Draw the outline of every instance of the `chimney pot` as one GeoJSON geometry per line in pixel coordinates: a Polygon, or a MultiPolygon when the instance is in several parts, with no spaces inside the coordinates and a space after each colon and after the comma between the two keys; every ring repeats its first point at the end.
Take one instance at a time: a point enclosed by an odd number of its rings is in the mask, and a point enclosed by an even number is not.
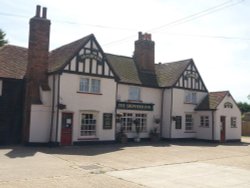
{"type": "Polygon", "coordinates": [[[41,6],[39,5],[37,5],[36,8],[36,17],[40,17],[41,6]]]}
{"type": "Polygon", "coordinates": [[[46,20],[47,14],[47,8],[45,7],[43,7],[42,18],[45,18],[46,20]]]}
{"type": "Polygon", "coordinates": [[[139,40],[143,40],[143,36],[142,32],[138,32],[138,38],[139,40]]]}

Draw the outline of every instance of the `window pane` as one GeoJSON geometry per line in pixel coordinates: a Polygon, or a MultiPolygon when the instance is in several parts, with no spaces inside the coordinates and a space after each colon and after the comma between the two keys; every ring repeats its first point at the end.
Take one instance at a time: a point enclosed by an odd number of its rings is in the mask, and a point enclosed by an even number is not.
{"type": "Polygon", "coordinates": [[[129,90],[129,100],[140,100],[140,88],[136,87],[130,87],[129,90]]]}
{"type": "Polygon", "coordinates": [[[96,93],[100,93],[100,80],[94,79],[92,79],[91,82],[91,92],[96,93]]]}
{"type": "Polygon", "coordinates": [[[80,91],[85,92],[89,92],[89,79],[87,78],[81,78],[80,81],[80,91]]]}

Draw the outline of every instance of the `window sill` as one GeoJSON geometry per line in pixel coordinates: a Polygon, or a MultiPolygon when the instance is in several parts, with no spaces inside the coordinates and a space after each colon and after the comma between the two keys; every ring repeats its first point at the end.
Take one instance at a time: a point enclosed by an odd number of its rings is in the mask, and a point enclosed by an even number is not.
{"type": "Polygon", "coordinates": [[[184,102],[184,104],[195,105],[197,105],[197,103],[188,102],[184,102]]]}
{"type": "Polygon", "coordinates": [[[129,100],[126,102],[138,103],[142,103],[144,101],[138,100],[129,100]]]}
{"type": "Polygon", "coordinates": [[[183,133],[197,133],[194,131],[186,131],[183,133]]]}
{"type": "Polygon", "coordinates": [[[99,138],[95,137],[91,137],[87,138],[79,138],[76,140],[81,141],[92,141],[99,140],[99,138]]]}
{"type": "Polygon", "coordinates": [[[102,93],[98,93],[86,92],[77,91],[77,93],[81,94],[85,94],[98,95],[104,95],[102,93]]]}

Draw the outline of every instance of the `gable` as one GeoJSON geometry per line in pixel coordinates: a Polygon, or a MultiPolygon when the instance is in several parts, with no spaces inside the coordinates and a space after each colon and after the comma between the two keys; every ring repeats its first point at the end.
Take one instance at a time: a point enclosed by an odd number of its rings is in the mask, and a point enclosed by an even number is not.
{"type": "Polygon", "coordinates": [[[190,63],[183,72],[176,83],[175,83],[174,87],[188,89],[200,91],[207,91],[206,87],[196,67],[194,63],[190,63]]]}
{"type": "Polygon", "coordinates": [[[75,54],[71,60],[64,66],[63,72],[71,73],[75,74],[88,75],[106,77],[110,78],[114,78],[114,74],[109,65],[106,58],[104,53],[100,46],[94,37],[91,37],[75,54]]]}

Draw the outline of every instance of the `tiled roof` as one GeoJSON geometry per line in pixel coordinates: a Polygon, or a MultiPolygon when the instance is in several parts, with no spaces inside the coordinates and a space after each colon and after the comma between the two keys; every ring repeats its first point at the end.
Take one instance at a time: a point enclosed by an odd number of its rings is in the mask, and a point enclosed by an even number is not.
{"type": "Polygon", "coordinates": [[[156,64],[155,67],[156,71],[155,69],[156,74],[154,74],[147,72],[139,72],[133,59],[134,58],[108,54],[106,54],[108,61],[120,79],[119,81],[123,83],[126,83],[142,85],[152,87],[168,87],[173,86],[188,65],[188,64],[192,62],[192,59],[185,60],[171,63],[160,64],[156,64]]]}
{"type": "MultiPolygon", "coordinates": [[[[131,57],[120,56],[118,55],[106,54],[107,59],[115,74],[118,78],[118,82],[122,83],[140,85],[151,87],[169,87],[174,85],[182,73],[186,68],[191,61],[192,63],[192,59],[169,63],[155,65],[155,74],[148,72],[143,72],[138,70],[134,61],[131,57]]],[[[0,49],[0,64],[1,68],[0,73],[0,77],[15,78],[22,79],[25,74],[27,63],[27,49],[11,45],[7,45],[0,49]]],[[[75,53],[81,49],[81,47],[85,45],[90,38],[95,36],[92,34],[73,42],[60,47],[50,52],[49,57],[49,72],[51,73],[57,71],[61,69],[74,57],[75,53]]]]}
{"type": "Polygon", "coordinates": [[[26,71],[27,63],[27,55],[28,53],[26,48],[24,48],[12,45],[6,45],[0,48],[0,78],[8,78],[19,79],[23,79],[24,76],[26,71]]]}
{"type": "Polygon", "coordinates": [[[156,68],[156,73],[158,81],[160,87],[169,87],[174,85],[177,81],[181,75],[187,67],[193,60],[191,59],[186,59],[188,60],[184,60],[175,62],[160,64],[158,64],[154,67],[156,68]]]}
{"type": "Polygon", "coordinates": [[[79,51],[84,44],[89,40],[89,38],[93,36],[93,34],[91,34],[87,36],[78,40],[60,47],[50,52],[49,59],[49,72],[53,72],[58,70],[64,66],[67,62],[71,60],[77,51],[79,51]]]}
{"type": "Polygon", "coordinates": [[[201,102],[196,108],[197,111],[208,110],[216,110],[218,106],[224,98],[229,92],[227,91],[222,91],[220,92],[212,92],[208,93],[208,94],[201,102]]]}

